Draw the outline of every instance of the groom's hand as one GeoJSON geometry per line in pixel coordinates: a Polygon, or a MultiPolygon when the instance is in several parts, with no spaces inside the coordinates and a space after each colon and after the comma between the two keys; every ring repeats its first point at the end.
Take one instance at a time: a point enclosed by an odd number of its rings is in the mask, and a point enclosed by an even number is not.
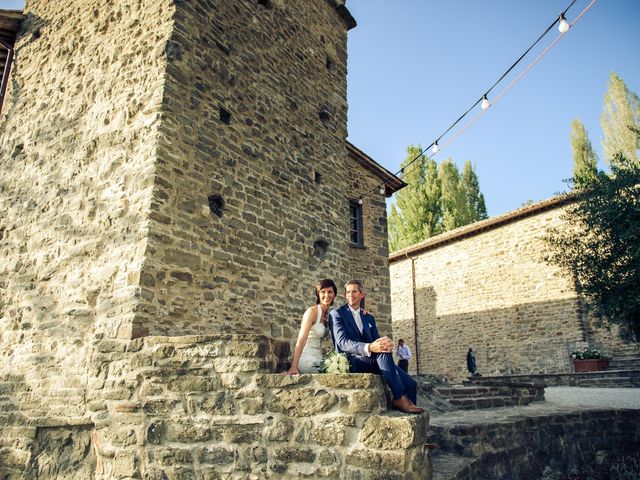
{"type": "Polygon", "coordinates": [[[380,338],[369,344],[369,351],[376,353],[388,353],[392,352],[394,344],[392,340],[385,336],[380,338]]]}

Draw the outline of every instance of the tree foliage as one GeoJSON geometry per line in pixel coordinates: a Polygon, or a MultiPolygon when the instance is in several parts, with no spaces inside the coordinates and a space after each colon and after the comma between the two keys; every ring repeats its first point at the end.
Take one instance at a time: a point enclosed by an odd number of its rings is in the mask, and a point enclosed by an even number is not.
{"type": "Polygon", "coordinates": [[[420,155],[422,150],[420,146],[408,146],[407,155],[401,166],[406,169],[403,179],[408,185],[396,194],[396,203],[392,205],[388,220],[389,246],[392,252],[416,243],[438,234],[487,217],[485,202],[479,187],[479,182],[470,162],[465,163],[462,176],[454,162],[448,158],[439,165],[432,159],[420,160],[410,163],[420,155]]]}
{"type": "Polygon", "coordinates": [[[613,163],[620,157],[637,164],[639,162],[638,153],[640,146],[640,138],[633,132],[640,127],[640,101],[636,93],[629,91],[624,81],[614,73],[611,72],[607,90],[604,97],[604,103],[601,118],[601,125],[604,135],[602,143],[605,158],[613,163]]]}
{"type": "Polygon", "coordinates": [[[576,188],[580,188],[594,180],[597,175],[597,156],[588,137],[588,134],[583,123],[578,119],[574,119],[571,124],[571,129],[570,140],[572,148],[573,158],[573,178],[576,188]]]}
{"type": "Polygon", "coordinates": [[[611,162],[611,175],[601,172],[581,190],[579,200],[567,207],[563,217],[566,223],[561,229],[552,229],[546,239],[551,248],[544,260],[559,267],[574,278],[577,290],[584,298],[590,311],[605,324],[618,324],[626,326],[622,329],[634,334],[636,339],[640,338],[640,164],[619,153],[611,162]]]}

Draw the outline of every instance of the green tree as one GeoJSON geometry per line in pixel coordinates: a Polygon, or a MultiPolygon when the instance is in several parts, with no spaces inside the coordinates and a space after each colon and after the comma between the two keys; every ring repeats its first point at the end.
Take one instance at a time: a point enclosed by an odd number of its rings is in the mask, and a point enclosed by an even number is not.
{"type": "Polygon", "coordinates": [[[465,224],[470,223],[488,218],[484,196],[480,191],[479,180],[470,161],[468,159],[464,164],[462,176],[462,183],[466,198],[468,214],[465,224]]]}
{"type": "Polygon", "coordinates": [[[613,162],[620,158],[624,158],[629,161],[638,163],[638,150],[640,146],[640,138],[633,132],[640,127],[640,101],[636,93],[629,91],[623,80],[614,73],[611,72],[607,90],[604,97],[604,103],[601,118],[601,125],[604,135],[602,144],[605,157],[609,162],[613,162]]]}
{"type": "Polygon", "coordinates": [[[403,179],[408,185],[396,194],[396,204],[392,205],[388,223],[389,231],[389,245],[390,251],[395,251],[418,242],[441,232],[441,206],[440,202],[441,192],[436,163],[433,159],[424,160],[420,159],[414,161],[423,149],[419,146],[408,146],[407,151],[407,156],[402,163],[402,168],[406,169],[403,179]]]}
{"type": "Polygon", "coordinates": [[[409,185],[396,194],[396,203],[391,206],[388,222],[389,248],[392,252],[419,242],[438,234],[487,217],[484,198],[479,189],[479,182],[470,162],[465,163],[462,176],[453,161],[449,158],[439,165],[432,159],[420,159],[413,162],[422,150],[419,146],[408,146],[407,156],[402,165],[404,173],[403,179],[409,185]]]}
{"type": "Polygon", "coordinates": [[[572,148],[573,160],[573,180],[576,188],[581,188],[593,181],[597,174],[597,156],[593,149],[586,130],[583,123],[578,119],[574,119],[571,124],[571,129],[570,140],[572,148]]]}
{"type": "Polygon", "coordinates": [[[461,183],[460,175],[457,167],[450,158],[440,163],[438,167],[438,173],[441,183],[442,226],[444,231],[448,231],[468,223],[468,208],[464,189],[461,183]]]}
{"type": "Polygon", "coordinates": [[[619,324],[636,340],[640,339],[640,247],[640,164],[619,154],[611,162],[611,175],[601,172],[581,190],[578,201],[568,206],[563,216],[566,223],[564,227],[551,230],[546,239],[550,247],[550,253],[545,256],[545,261],[558,266],[573,278],[578,292],[583,296],[590,311],[604,324],[619,324]]]}

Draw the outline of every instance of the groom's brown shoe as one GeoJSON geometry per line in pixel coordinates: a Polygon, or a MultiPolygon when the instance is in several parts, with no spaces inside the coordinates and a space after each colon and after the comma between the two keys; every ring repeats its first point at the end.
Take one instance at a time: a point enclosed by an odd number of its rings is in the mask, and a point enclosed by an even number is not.
{"type": "Polygon", "coordinates": [[[405,395],[400,398],[392,401],[392,407],[397,410],[401,411],[405,413],[414,414],[419,414],[425,411],[423,408],[418,407],[410,401],[406,395],[405,395]]]}

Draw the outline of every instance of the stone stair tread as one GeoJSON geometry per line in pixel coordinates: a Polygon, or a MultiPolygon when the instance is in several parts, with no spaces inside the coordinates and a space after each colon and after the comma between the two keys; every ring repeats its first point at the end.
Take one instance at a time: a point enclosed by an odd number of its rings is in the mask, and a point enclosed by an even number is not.
{"type": "Polygon", "coordinates": [[[476,459],[468,457],[465,457],[449,453],[439,453],[432,456],[432,469],[433,473],[432,480],[448,480],[450,479],[473,463],[476,459]]]}
{"type": "Polygon", "coordinates": [[[450,402],[459,408],[465,409],[467,408],[478,409],[511,406],[517,405],[517,401],[509,396],[493,396],[491,397],[482,397],[458,399],[450,399],[450,402]]]}

